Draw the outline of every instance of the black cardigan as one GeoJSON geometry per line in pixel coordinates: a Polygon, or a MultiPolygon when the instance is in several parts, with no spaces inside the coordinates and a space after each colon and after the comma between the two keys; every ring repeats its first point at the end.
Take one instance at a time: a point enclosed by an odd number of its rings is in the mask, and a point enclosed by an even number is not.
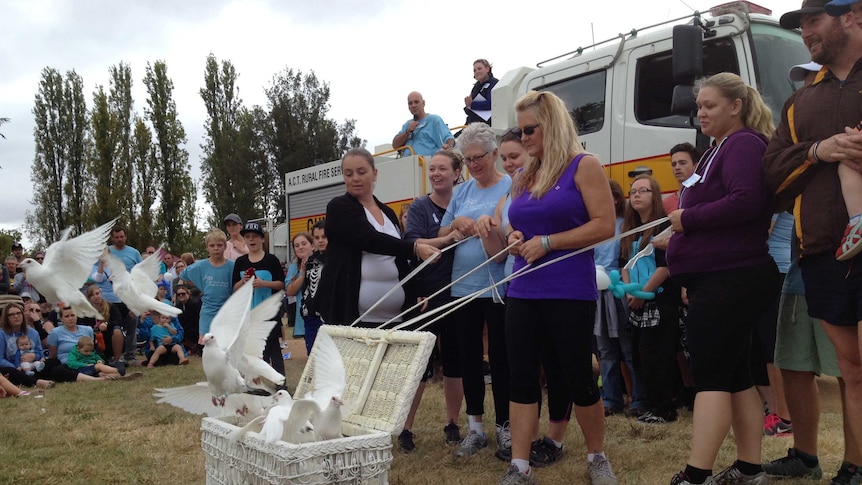
{"type": "MultiPolygon", "coordinates": [[[[413,243],[378,232],[368,221],[362,205],[359,200],[348,194],[331,199],[327,206],[325,231],[328,239],[326,254],[326,261],[323,268],[320,283],[320,315],[325,323],[332,324],[350,325],[359,315],[358,302],[361,279],[362,252],[395,256],[400,280],[410,272],[408,259],[413,255],[413,243]]],[[[390,219],[396,227],[400,227],[397,216],[392,209],[382,203],[375,197],[375,202],[386,217],[390,219]]],[[[415,298],[409,298],[410,293],[405,286],[405,307],[415,298]]]]}

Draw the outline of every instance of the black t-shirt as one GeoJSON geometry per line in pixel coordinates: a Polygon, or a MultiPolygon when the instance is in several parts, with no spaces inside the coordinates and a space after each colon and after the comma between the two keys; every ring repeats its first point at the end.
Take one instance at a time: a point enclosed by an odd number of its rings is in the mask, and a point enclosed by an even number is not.
{"type": "MultiPolygon", "coordinates": [[[[234,285],[243,278],[244,273],[250,268],[254,268],[256,277],[268,281],[279,281],[284,282],[285,278],[284,270],[278,258],[270,253],[266,253],[260,261],[255,262],[251,262],[248,255],[241,256],[235,261],[231,284],[234,285]]],[[[261,301],[273,293],[271,289],[267,288],[259,288],[255,290],[254,302],[261,301]],[[268,290],[264,296],[263,290],[268,290]]]]}

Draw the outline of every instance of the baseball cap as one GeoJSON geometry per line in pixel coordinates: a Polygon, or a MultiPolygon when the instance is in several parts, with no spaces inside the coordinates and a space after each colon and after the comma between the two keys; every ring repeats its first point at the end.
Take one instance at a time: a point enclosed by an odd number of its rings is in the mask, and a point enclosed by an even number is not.
{"type": "Polygon", "coordinates": [[[239,215],[238,215],[234,213],[230,213],[224,218],[224,222],[226,222],[231,221],[241,225],[243,223],[242,220],[239,215]]]}
{"type": "Polygon", "coordinates": [[[253,222],[247,222],[243,228],[240,232],[241,235],[245,235],[247,233],[255,233],[261,236],[261,237],[265,237],[265,233],[259,223],[253,222]]]}
{"type": "Polygon", "coordinates": [[[12,249],[23,249],[23,246],[21,242],[16,242],[12,245],[12,249]]]}
{"type": "Polygon", "coordinates": [[[788,75],[789,79],[795,82],[800,82],[804,81],[805,77],[811,72],[818,72],[822,68],[821,64],[814,62],[808,62],[810,63],[795,65],[789,70],[788,75]]]}
{"type": "MultiPolygon", "coordinates": [[[[794,29],[800,27],[801,16],[805,14],[814,14],[824,12],[830,0],[804,0],[800,9],[788,12],[781,16],[780,21],[780,25],[786,29],[794,29]]],[[[834,7],[839,11],[843,9],[842,13],[836,14],[838,15],[849,12],[849,6],[842,7],[834,7]]],[[[830,15],[837,15],[831,12],[830,15]]]]}
{"type": "Polygon", "coordinates": [[[19,294],[20,298],[23,299],[27,298],[31,300],[33,300],[32,295],[28,292],[24,291],[19,294]]]}
{"type": "Polygon", "coordinates": [[[829,15],[834,16],[838,16],[843,15],[849,12],[850,6],[860,0],[833,0],[825,5],[825,10],[829,15]]]}

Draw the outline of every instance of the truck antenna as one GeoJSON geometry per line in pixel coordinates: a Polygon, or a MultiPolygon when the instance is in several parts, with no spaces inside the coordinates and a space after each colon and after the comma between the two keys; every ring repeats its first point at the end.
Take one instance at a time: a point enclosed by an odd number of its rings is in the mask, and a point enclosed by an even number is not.
{"type": "Polygon", "coordinates": [[[691,12],[696,12],[696,10],[689,5],[683,0],[679,0],[680,2],[681,3],[691,10],[693,11],[691,12]]]}

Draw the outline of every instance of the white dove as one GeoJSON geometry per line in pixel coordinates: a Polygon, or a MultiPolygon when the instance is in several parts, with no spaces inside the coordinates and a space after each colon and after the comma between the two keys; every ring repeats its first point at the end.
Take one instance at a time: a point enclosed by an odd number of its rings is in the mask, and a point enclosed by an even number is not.
{"type": "Polygon", "coordinates": [[[59,240],[49,246],[42,264],[30,258],[24,259],[19,265],[23,270],[27,279],[46,300],[53,305],[60,303],[71,306],[78,317],[93,317],[104,319],[80,290],[92,272],[92,268],[105,248],[108,237],[117,220],[117,218],[105,224],[69,240],[70,228],[66,229],[59,240]]]}
{"type": "Polygon", "coordinates": [[[158,398],[157,403],[167,403],[193,414],[205,415],[213,417],[220,417],[234,414],[253,417],[262,416],[272,400],[269,396],[260,396],[242,393],[228,395],[223,407],[211,402],[212,395],[206,382],[199,382],[195,384],[171,388],[156,388],[153,395],[158,398]]]}
{"type": "Polygon", "coordinates": [[[280,440],[296,444],[313,441],[314,437],[307,418],[316,415],[320,410],[316,403],[311,399],[294,401],[287,390],[279,390],[272,397],[271,404],[265,409],[264,413],[254,418],[244,426],[233,431],[227,437],[235,441],[240,439],[250,431],[258,432],[265,441],[271,443],[280,440]],[[297,418],[300,414],[303,418],[297,418]]]}
{"type": "Polygon", "coordinates": [[[306,394],[305,398],[310,398],[316,402],[320,410],[319,415],[312,419],[314,426],[314,433],[318,440],[337,438],[341,437],[342,406],[344,405],[343,396],[346,386],[346,373],[342,357],[332,337],[326,331],[320,330],[317,336],[312,354],[314,361],[314,390],[306,394]]]}
{"type": "Polygon", "coordinates": [[[227,395],[245,392],[245,385],[244,380],[238,369],[242,353],[239,349],[234,348],[238,337],[242,332],[244,325],[250,318],[250,309],[253,293],[253,285],[254,277],[252,277],[227,299],[214,318],[211,325],[211,332],[204,335],[203,342],[202,364],[214,405],[224,406],[227,395]]]}
{"type": "MultiPolygon", "coordinates": [[[[283,299],[283,292],[277,292],[253,308],[247,321],[243,322],[243,328],[238,331],[233,348],[239,352],[239,358],[237,368],[244,379],[247,386],[253,388],[264,389],[271,393],[275,393],[274,385],[284,384],[286,378],[277,371],[262,358],[267,338],[276,324],[272,319],[279,312],[283,299]]],[[[218,323],[214,320],[211,331],[219,332],[218,323]]]]}
{"type": "MultiPolygon", "coordinates": [[[[127,271],[124,263],[106,250],[99,258],[108,268],[111,273],[109,280],[113,282],[113,291],[130,310],[136,315],[142,315],[146,312],[152,310],[164,315],[176,316],[182,313],[181,309],[162,302],[156,299],[158,288],[155,282],[159,275],[160,259],[154,255],[147,257],[133,267],[131,272],[127,271]]],[[[160,254],[161,249],[155,254],[160,254]]]]}

